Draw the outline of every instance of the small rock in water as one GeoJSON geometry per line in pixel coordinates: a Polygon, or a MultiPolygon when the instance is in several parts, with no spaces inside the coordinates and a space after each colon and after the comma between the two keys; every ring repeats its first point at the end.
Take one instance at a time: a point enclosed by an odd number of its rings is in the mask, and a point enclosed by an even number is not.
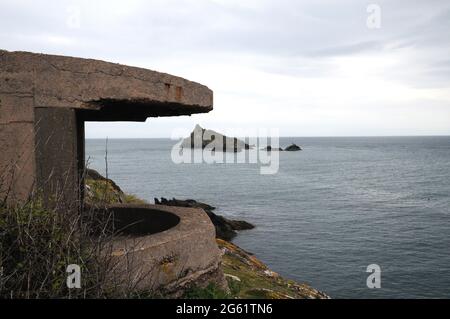
{"type": "Polygon", "coordinates": [[[275,151],[283,151],[283,149],[278,147],[279,148],[273,148],[273,147],[269,145],[269,146],[266,147],[261,150],[264,150],[268,152],[275,151]]]}
{"type": "Polygon", "coordinates": [[[302,150],[302,148],[294,143],[293,144],[285,148],[285,151],[298,151],[302,150]]]}

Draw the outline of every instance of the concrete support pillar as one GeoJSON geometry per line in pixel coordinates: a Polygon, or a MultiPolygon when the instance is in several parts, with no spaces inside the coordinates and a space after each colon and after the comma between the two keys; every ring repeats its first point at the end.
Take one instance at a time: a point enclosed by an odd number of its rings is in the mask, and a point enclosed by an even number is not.
{"type": "Polygon", "coordinates": [[[71,209],[80,207],[81,199],[81,187],[82,183],[79,170],[83,165],[84,158],[80,158],[84,152],[84,126],[79,123],[75,110],[67,108],[35,108],[36,158],[36,173],[37,177],[36,190],[43,195],[46,202],[55,202],[69,206],[64,208],[71,209]]]}

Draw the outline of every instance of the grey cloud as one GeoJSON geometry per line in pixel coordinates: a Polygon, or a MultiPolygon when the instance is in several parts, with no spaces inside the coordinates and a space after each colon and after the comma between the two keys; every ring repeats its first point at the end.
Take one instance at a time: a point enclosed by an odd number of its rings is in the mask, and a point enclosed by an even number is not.
{"type": "Polygon", "coordinates": [[[66,26],[69,5],[61,1],[33,3],[17,2],[8,1],[1,5],[0,24],[3,30],[2,34],[35,35],[50,34],[69,37],[83,41],[95,38],[100,50],[106,50],[105,41],[112,48],[120,51],[127,47],[132,55],[160,54],[166,51],[191,52],[199,50],[208,51],[255,53],[261,55],[298,56],[327,56],[357,53],[362,51],[379,49],[389,42],[407,39],[413,34],[416,43],[421,40],[428,45],[441,46],[449,26],[448,12],[438,17],[433,16],[449,6],[443,1],[427,1],[428,5],[414,6],[421,2],[401,1],[397,2],[379,1],[382,9],[383,29],[375,31],[368,30],[365,23],[367,17],[366,4],[360,1],[289,1],[283,0],[270,2],[256,9],[225,5],[204,1],[193,2],[179,1],[169,1],[165,4],[152,5],[152,1],[143,3],[141,8],[131,16],[123,18],[118,17],[104,25],[94,15],[102,15],[102,8],[93,7],[87,2],[81,2],[81,30],[71,30],[66,26]],[[434,18],[423,22],[424,12],[434,18]]]}
{"type": "Polygon", "coordinates": [[[449,66],[450,46],[450,2],[446,0],[377,0],[371,1],[349,0],[314,0],[296,1],[292,0],[252,1],[247,6],[245,1],[167,0],[137,1],[50,1],[2,0],[0,4],[0,48],[10,50],[24,50],[95,58],[128,64],[143,63],[151,67],[153,61],[180,60],[184,63],[196,65],[206,61],[219,64],[237,63],[223,57],[231,56],[238,60],[245,55],[247,66],[268,73],[305,77],[326,77],[335,72],[335,65],[329,61],[336,57],[392,53],[400,56],[401,63],[391,68],[384,75],[387,80],[394,80],[413,87],[440,88],[450,86],[449,66]],[[381,8],[382,27],[375,30],[366,27],[367,14],[366,9],[369,3],[378,3],[381,8]],[[72,28],[68,25],[69,7],[78,7],[80,11],[80,28],[72,28]]]}
{"type": "Polygon", "coordinates": [[[349,55],[357,53],[375,51],[381,51],[384,47],[384,43],[380,41],[365,41],[361,42],[354,43],[341,45],[333,47],[320,49],[318,50],[312,51],[306,54],[312,57],[331,56],[336,56],[349,55]]]}

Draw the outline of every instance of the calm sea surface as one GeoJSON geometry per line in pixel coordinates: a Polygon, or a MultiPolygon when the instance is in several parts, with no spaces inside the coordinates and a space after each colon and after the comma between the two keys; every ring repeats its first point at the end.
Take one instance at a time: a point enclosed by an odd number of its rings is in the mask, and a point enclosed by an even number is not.
{"type": "MultiPolygon", "coordinates": [[[[217,213],[227,217],[246,220],[256,225],[256,229],[241,232],[233,242],[254,253],[274,270],[289,278],[308,283],[335,298],[391,298],[450,297],[450,137],[363,137],[359,138],[281,138],[280,145],[285,147],[293,141],[305,149],[300,152],[280,152],[280,171],[274,175],[261,175],[258,164],[173,164],[169,153],[174,142],[168,139],[117,139],[108,141],[108,156],[109,174],[124,190],[152,202],[154,197],[194,198],[217,207],[217,213]],[[366,266],[377,263],[381,268],[381,289],[368,289],[366,285],[366,266]]],[[[104,173],[105,140],[86,140],[86,155],[92,168],[104,173]]]]}

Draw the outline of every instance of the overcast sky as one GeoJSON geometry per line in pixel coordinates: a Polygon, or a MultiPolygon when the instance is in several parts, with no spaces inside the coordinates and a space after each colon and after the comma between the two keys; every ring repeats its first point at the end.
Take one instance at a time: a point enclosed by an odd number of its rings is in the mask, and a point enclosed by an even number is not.
{"type": "Polygon", "coordinates": [[[289,136],[412,135],[450,135],[450,0],[424,0],[371,1],[353,0],[326,1],[322,0],[226,0],[46,1],[0,0],[0,48],[12,51],[19,50],[93,58],[162,71],[205,84],[214,91],[214,110],[207,114],[173,118],[152,118],[143,123],[88,123],[87,137],[170,137],[174,129],[191,130],[197,122],[207,128],[219,130],[234,128],[279,128],[281,135],[289,136]],[[373,3],[379,6],[381,19],[377,20],[377,10],[367,6],[373,3]]]}

